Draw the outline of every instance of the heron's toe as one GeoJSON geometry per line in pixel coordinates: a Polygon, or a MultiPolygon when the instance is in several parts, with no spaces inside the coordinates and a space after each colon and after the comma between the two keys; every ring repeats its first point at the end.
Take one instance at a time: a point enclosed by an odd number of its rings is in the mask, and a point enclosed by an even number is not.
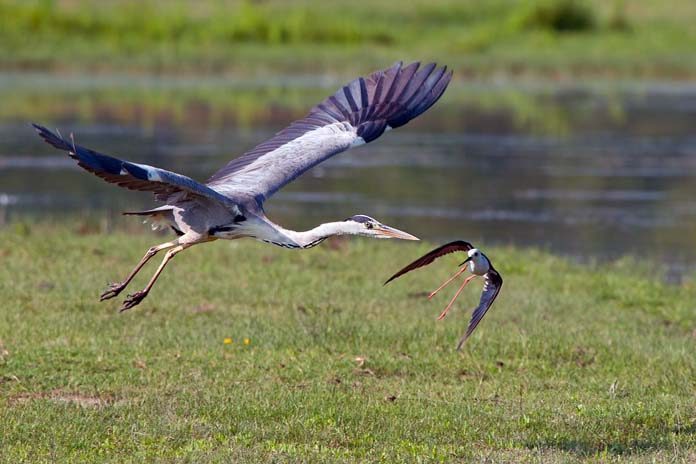
{"type": "Polygon", "coordinates": [[[107,288],[100,296],[100,301],[102,301],[115,297],[120,294],[120,292],[126,287],[121,283],[112,283],[107,286],[107,288]]]}
{"type": "Polygon", "coordinates": [[[122,312],[131,308],[137,305],[147,296],[147,292],[140,291],[133,294],[129,294],[121,306],[120,311],[122,312]]]}

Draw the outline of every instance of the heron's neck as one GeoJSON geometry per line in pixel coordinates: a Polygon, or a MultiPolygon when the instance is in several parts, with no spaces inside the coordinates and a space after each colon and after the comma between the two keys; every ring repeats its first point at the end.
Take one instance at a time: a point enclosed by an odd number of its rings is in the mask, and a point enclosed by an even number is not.
{"type": "Polygon", "coordinates": [[[356,234],[356,231],[351,228],[351,224],[342,221],[340,222],[332,222],[321,224],[314,228],[306,231],[296,231],[285,229],[279,226],[279,234],[287,237],[287,244],[294,243],[295,245],[289,247],[310,248],[317,245],[329,237],[338,235],[351,234],[356,234]]]}

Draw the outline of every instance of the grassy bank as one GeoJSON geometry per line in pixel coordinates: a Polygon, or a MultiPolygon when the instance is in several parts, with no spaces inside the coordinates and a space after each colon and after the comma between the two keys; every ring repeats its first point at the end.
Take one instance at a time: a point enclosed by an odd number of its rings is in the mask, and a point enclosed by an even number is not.
{"type": "MultiPolygon", "coordinates": [[[[481,282],[470,288],[454,313],[443,322],[433,320],[448,297],[428,302],[422,292],[430,290],[456,266],[457,258],[443,259],[441,265],[382,288],[384,277],[432,245],[357,240],[332,242],[305,252],[293,252],[250,242],[204,244],[177,256],[145,304],[123,315],[116,312],[117,302],[97,303],[97,295],[106,282],[124,275],[149,245],[162,239],[148,234],[77,234],[65,226],[31,228],[10,226],[0,233],[0,461],[236,462],[328,460],[338,462],[392,462],[473,460],[566,462],[579,461],[684,462],[696,460],[696,360],[693,355],[696,287],[667,287],[629,263],[611,265],[609,275],[539,252],[497,248],[487,250],[506,280],[500,298],[461,354],[453,349],[469,318],[481,282]]],[[[143,285],[145,274],[132,288],[143,285]]]]}
{"type": "Polygon", "coordinates": [[[401,2],[358,0],[349,3],[271,0],[262,2],[232,0],[191,2],[162,0],[103,2],[64,0],[1,0],[0,5],[0,65],[6,69],[40,69],[76,73],[88,70],[192,73],[234,73],[240,75],[364,70],[400,59],[436,59],[458,68],[460,78],[469,75],[530,74],[556,77],[585,75],[610,77],[651,78],[690,78],[696,75],[696,56],[691,45],[696,41],[696,32],[692,26],[696,10],[689,0],[650,1],[552,0],[496,0],[484,3],[472,0],[407,0],[401,2]]]}

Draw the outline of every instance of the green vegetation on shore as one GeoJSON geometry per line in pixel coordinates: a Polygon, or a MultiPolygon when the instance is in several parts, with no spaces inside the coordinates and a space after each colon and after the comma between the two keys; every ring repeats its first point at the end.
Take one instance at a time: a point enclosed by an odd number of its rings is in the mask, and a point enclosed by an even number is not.
{"type": "MultiPolygon", "coordinates": [[[[350,79],[353,75],[337,76],[332,80],[318,79],[300,83],[292,82],[282,85],[272,79],[258,81],[208,78],[195,79],[166,77],[124,76],[83,79],[58,78],[41,74],[18,73],[0,78],[0,122],[15,122],[40,121],[44,124],[89,123],[96,121],[121,125],[138,125],[143,128],[152,128],[159,124],[206,128],[233,127],[241,130],[263,126],[281,127],[290,121],[304,116],[311,107],[321,101],[350,79]]],[[[561,88],[551,85],[540,85],[533,88],[455,82],[448,89],[446,95],[438,104],[438,111],[429,113],[429,123],[439,131],[460,131],[462,115],[494,114],[511,119],[512,126],[540,133],[561,135],[588,114],[561,107],[553,97],[561,88]]],[[[610,102],[620,108],[621,87],[599,84],[586,88],[610,102]]],[[[614,114],[619,119],[623,113],[618,109],[614,114]]]]}
{"type": "Polygon", "coordinates": [[[154,0],[107,2],[55,0],[0,0],[0,65],[5,69],[57,70],[76,73],[88,70],[119,71],[256,74],[270,71],[292,73],[331,71],[346,72],[381,66],[397,59],[434,59],[456,67],[459,78],[470,75],[527,74],[555,77],[585,75],[609,77],[693,77],[696,73],[696,56],[694,52],[696,4],[688,0],[649,1],[553,0],[406,0],[397,2],[368,0],[346,2],[209,0],[196,2],[154,0]]]}
{"type": "MultiPolygon", "coordinates": [[[[542,252],[504,248],[485,248],[506,280],[501,295],[461,354],[453,349],[480,291],[480,282],[472,284],[445,322],[434,321],[451,292],[429,303],[423,296],[456,268],[457,257],[442,258],[437,266],[382,287],[385,277],[433,245],[364,240],[332,241],[309,251],[295,252],[243,240],[200,245],[180,254],[172,263],[143,305],[118,315],[118,300],[100,304],[96,297],[107,281],[123,277],[148,246],[163,239],[150,234],[90,233],[90,229],[42,225],[31,228],[17,224],[0,231],[0,462],[258,462],[262,461],[405,462],[421,461],[570,462],[693,462],[696,458],[696,364],[694,341],[696,287],[691,283],[668,287],[634,262],[618,262],[605,267],[576,265],[542,252]]],[[[155,268],[150,265],[129,290],[137,290],[155,268]]]]}

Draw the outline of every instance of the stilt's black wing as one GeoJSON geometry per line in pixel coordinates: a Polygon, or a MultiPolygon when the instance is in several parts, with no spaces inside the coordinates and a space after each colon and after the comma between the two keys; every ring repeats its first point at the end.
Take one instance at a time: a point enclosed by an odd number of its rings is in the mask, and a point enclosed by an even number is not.
{"type": "Polygon", "coordinates": [[[457,346],[457,350],[461,349],[464,343],[470,335],[471,335],[495,300],[502,286],[503,282],[501,275],[496,270],[492,268],[484,276],[485,280],[479,304],[474,310],[466,332],[461,338],[457,346]]]}
{"type": "Polygon", "coordinates": [[[459,251],[467,251],[472,249],[473,247],[469,242],[463,241],[453,241],[437,248],[429,252],[405,267],[399,271],[387,280],[384,285],[385,285],[404,274],[413,270],[430,264],[435,260],[440,257],[447,254],[459,251]]]}

